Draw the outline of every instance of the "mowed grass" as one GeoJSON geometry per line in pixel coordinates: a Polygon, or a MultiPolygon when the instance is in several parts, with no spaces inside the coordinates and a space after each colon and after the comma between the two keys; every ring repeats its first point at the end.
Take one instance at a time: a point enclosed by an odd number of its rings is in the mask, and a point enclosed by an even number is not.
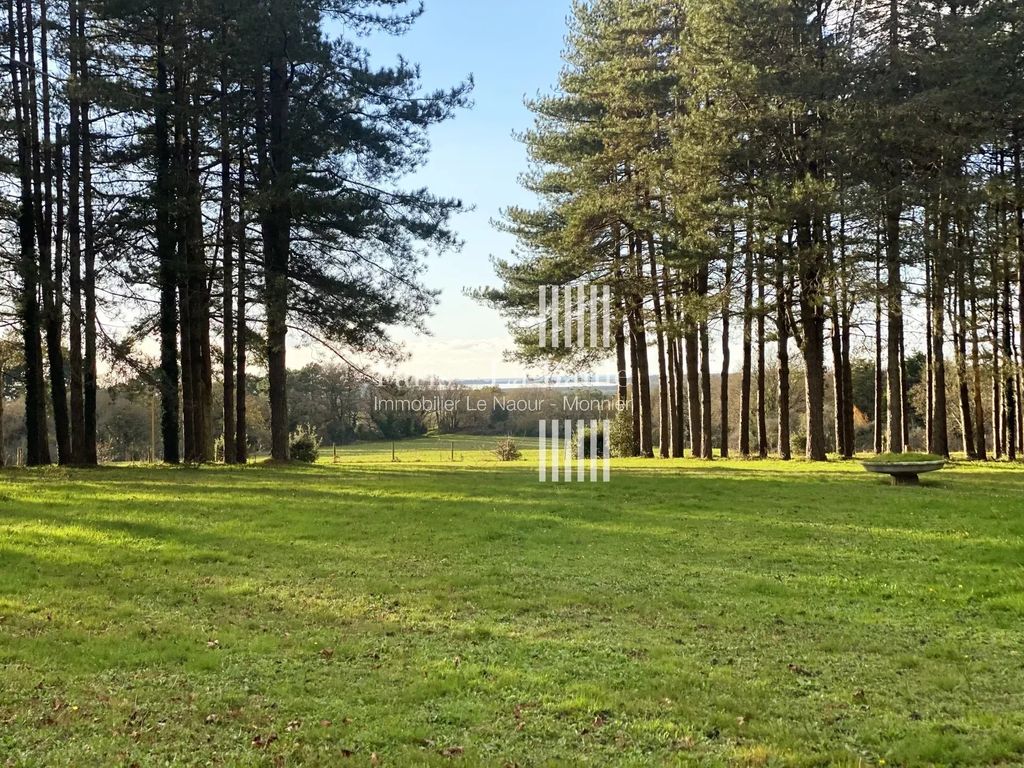
{"type": "Polygon", "coordinates": [[[1007,467],[954,467],[923,479],[921,488],[894,488],[850,462],[818,466],[769,462],[615,461],[611,484],[540,484],[532,452],[520,463],[502,464],[485,452],[493,439],[464,440],[428,441],[382,445],[326,451],[321,465],[307,468],[177,469],[136,467],[0,472],[0,766],[196,765],[490,765],[1024,765],[1024,471],[1007,467]]]}

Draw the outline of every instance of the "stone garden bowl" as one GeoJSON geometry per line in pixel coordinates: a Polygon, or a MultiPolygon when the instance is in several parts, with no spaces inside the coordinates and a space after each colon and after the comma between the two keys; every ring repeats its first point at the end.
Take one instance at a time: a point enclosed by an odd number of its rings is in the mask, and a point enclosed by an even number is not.
{"type": "Polygon", "coordinates": [[[919,485],[920,475],[940,470],[946,466],[947,460],[938,456],[914,454],[890,454],[863,461],[862,464],[867,471],[880,474],[886,474],[891,477],[893,486],[914,486],[919,485]]]}

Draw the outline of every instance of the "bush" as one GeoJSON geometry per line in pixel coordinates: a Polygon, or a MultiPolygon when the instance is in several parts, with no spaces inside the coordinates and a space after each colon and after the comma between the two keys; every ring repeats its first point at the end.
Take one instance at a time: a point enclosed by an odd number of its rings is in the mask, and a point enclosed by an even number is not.
{"type": "Polygon", "coordinates": [[[792,456],[805,456],[807,448],[807,434],[805,425],[801,424],[791,428],[790,444],[792,456]]]}
{"type": "Polygon", "coordinates": [[[619,408],[611,421],[609,437],[611,452],[614,457],[631,457],[636,455],[638,447],[634,440],[632,417],[631,410],[627,407],[619,408]]]}
{"type": "Polygon", "coordinates": [[[574,437],[575,446],[577,450],[577,456],[581,454],[579,452],[582,448],[582,456],[587,459],[594,458],[603,458],[605,449],[605,435],[600,421],[596,437],[597,441],[596,456],[591,456],[591,429],[588,423],[581,432],[577,432],[574,437]]]}
{"type": "Polygon", "coordinates": [[[308,425],[300,425],[289,437],[289,456],[294,461],[313,464],[318,460],[321,440],[315,429],[308,425]]]}
{"type": "Polygon", "coordinates": [[[495,449],[495,454],[499,460],[504,462],[513,461],[517,461],[522,458],[522,454],[517,444],[511,437],[503,439],[499,442],[495,449]]]}

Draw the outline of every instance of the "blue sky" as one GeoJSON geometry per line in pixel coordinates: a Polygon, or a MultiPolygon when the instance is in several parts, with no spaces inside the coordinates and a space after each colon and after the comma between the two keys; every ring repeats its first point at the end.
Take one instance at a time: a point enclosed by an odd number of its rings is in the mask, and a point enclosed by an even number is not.
{"type": "Polygon", "coordinates": [[[464,288],[496,283],[489,256],[508,256],[514,244],[511,238],[495,230],[491,223],[508,204],[530,204],[530,195],[519,187],[517,178],[526,168],[525,150],[513,135],[532,124],[523,98],[550,91],[558,76],[570,0],[518,0],[510,3],[491,0],[425,0],[425,13],[408,34],[397,38],[375,36],[365,42],[376,64],[394,61],[398,54],[421,65],[425,88],[451,86],[472,73],[475,80],[474,106],[450,122],[434,128],[431,134],[432,151],[428,165],[406,183],[427,185],[436,194],[458,197],[476,209],[458,217],[454,225],[466,244],[461,252],[432,258],[425,284],[442,291],[439,307],[428,324],[433,336],[424,340],[403,332],[398,334],[413,356],[398,369],[408,373],[463,378],[516,375],[517,367],[501,363],[502,351],[510,345],[504,324],[498,314],[461,295],[464,288]]]}

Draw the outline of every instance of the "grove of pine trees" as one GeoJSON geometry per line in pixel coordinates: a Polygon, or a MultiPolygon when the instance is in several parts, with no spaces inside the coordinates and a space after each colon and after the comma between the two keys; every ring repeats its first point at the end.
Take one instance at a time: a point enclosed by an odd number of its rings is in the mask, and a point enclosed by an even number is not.
{"type": "Polygon", "coordinates": [[[912,411],[921,414],[924,448],[938,455],[962,450],[971,458],[1018,458],[1023,442],[1021,356],[1024,345],[1024,5],[1014,0],[576,0],[562,72],[555,93],[531,101],[536,125],[524,137],[533,164],[523,183],[541,199],[537,208],[510,208],[502,225],[523,244],[517,258],[495,262],[503,285],[482,295],[509,317],[521,358],[580,368],[615,353],[620,400],[631,417],[637,454],[712,458],[713,451],[790,458],[793,437],[805,437],[807,457],[823,461],[829,452],[852,457],[855,445],[854,369],[865,362],[874,369],[873,450],[903,452],[909,448],[912,411]],[[617,333],[613,350],[542,348],[536,323],[538,286],[611,285],[617,333]],[[923,405],[913,407],[908,361],[924,352],[923,405]],[[802,424],[788,416],[800,401],[802,424]]]}
{"type": "Polygon", "coordinates": [[[462,203],[400,186],[400,178],[424,161],[427,129],[466,104],[471,82],[433,93],[422,90],[418,69],[404,62],[376,67],[359,41],[370,32],[400,34],[415,21],[420,9],[398,0],[6,0],[0,27],[4,70],[0,98],[0,323],[17,329],[25,406],[27,465],[97,463],[97,387],[101,370],[126,370],[158,391],[163,460],[170,463],[211,461],[220,436],[227,463],[247,460],[246,380],[251,364],[268,373],[273,459],[288,460],[287,341],[288,332],[340,349],[387,355],[390,325],[419,323],[436,298],[419,281],[421,253],[456,243],[447,222],[462,203]]]}

